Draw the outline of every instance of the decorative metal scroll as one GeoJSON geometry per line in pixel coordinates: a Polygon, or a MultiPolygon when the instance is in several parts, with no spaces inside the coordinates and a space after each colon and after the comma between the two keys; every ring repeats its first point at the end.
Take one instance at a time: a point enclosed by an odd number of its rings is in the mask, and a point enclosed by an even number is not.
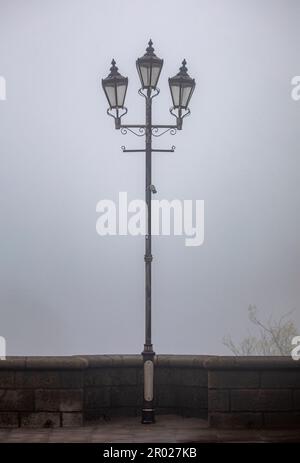
{"type": "Polygon", "coordinates": [[[167,128],[160,133],[159,132],[160,128],[159,127],[155,127],[151,129],[152,131],[152,135],[155,137],[159,137],[163,135],[168,132],[170,132],[171,135],[175,135],[177,133],[177,129],[173,127],[171,127],[167,128]]]}
{"type": "Polygon", "coordinates": [[[137,128],[137,132],[131,128],[124,126],[122,127],[121,128],[121,133],[124,135],[126,135],[128,131],[139,137],[140,137],[144,136],[146,131],[145,128],[146,127],[141,127],[137,128]]]}

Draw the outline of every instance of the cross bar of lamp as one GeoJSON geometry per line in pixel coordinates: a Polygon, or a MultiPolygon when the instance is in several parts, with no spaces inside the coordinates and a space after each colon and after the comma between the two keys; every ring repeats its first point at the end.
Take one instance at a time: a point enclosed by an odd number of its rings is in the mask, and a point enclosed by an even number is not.
{"type": "MultiPolygon", "coordinates": [[[[146,152],[146,150],[144,149],[126,149],[125,147],[121,147],[121,148],[124,153],[135,152],[146,152]]],[[[174,146],[170,149],[152,149],[152,152],[172,152],[172,154],[175,150],[175,146],[174,146]]]]}
{"type": "MultiPolygon", "coordinates": [[[[120,124],[119,128],[121,129],[136,128],[141,129],[145,129],[146,127],[145,125],[141,124],[120,124]]],[[[163,124],[157,125],[158,124],[152,125],[151,123],[150,127],[151,129],[156,128],[162,128],[162,129],[166,128],[170,129],[174,129],[178,128],[177,124],[167,125],[161,125],[163,124]]]]}

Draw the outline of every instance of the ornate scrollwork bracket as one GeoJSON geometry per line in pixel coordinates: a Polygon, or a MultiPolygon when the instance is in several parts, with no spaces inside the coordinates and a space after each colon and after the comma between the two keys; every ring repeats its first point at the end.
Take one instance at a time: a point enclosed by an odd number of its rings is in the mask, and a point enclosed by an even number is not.
{"type": "Polygon", "coordinates": [[[188,108],[185,110],[179,109],[172,107],[171,107],[169,111],[170,111],[171,115],[175,117],[176,119],[176,125],[178,130],[180,130],[182,129],[183,119],[191,114],[191,112],[189,108],[188,108]]]}
{"type": "MultiPolygon", "coordinates": [[[[138,91],[138,94],[146,99],[148,98],[148,94],[147,91],[146,91],[142,88],[141,87],[138,91]]],[[[151,91],[153,92],[150,97],[152,99],[159,95],[160,91],[159,87],[158,89],[157,87],[156,89],[151,91]]]]}
{"type": "Polygon", "coordinates": [[[121,125],[121,119],[126,113],[127,115],[128,109],[125,107],[122,108],[123,112],[122,111],[120,115],[120,110],[119,108],[113,109],[109,108],[107,109],[107,113],[109,116],[114,118],[115,122],[115,127],[116,129],[120,129],[121,125]]]}
{"type": "Polygon", "coordinates": [[[125,135],[129,132],[128,131],[139,137],[140,137],[144,136],[146,131],[145,127],[141,126],[140,127],[136,126],[132,127],[124,125],[122,125],[121,128],[121,132],[124,136],[125,135]],[[137,130],[134,130],[135,129],[137,130]]]}
{"type": "Polygon", "coordinates": [[[177,128],[173,127],[163,127],[155,126],[151,129],[153,137],[159,137],[163,135],[168,132],[170,132],[171,135],[175,135],[177,132],[177,128]],[[162,132],[159,131],[162,130],[162,132]]]}

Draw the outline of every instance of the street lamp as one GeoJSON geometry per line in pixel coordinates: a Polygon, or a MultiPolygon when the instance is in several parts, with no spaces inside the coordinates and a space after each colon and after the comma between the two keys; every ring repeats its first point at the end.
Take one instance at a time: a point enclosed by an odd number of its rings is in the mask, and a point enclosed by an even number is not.
{"type": "Polygon", "coordinates": [[[173,103],[173,109],[178,111],[178,118],[179,124],[181,124],[180,128],[182,128],[182,111],[189,111],[188,106],[195,87],[195,80],[190,77],[187,72],[186,64],[186,60],[184,59],[177,75],[169,79],[169,85],[173,103]]]}
{"type": "Polygon", "coordinates": [[[147,208],[147,230],[145,238],[145,253],[144,257],[145,265],[145,339],[144,348],[142,353],[144,370],[144,393],[142,413],[142,423],[146,424],[155,422],[154,409],[154,353],[151,337],[151,264],[153,259],[151,245],[151,196],[156,193],[156,189],[152,182],[152,152],[174,152],[174,146],[169,149],[152,149],[152,137],[159,137],[169,131],[173,136],[177,130],[181,130],[183,118],[191,114],[188,106],[195,87],[195,80],[188,76],[185,59],[183,62],[178,74],[169,79],[169,83],[173,105],[170,109],[170,113],[176,118],[176,124],[160,125],[152,124],[152,100],[160,91],[157,86],[164,61],[155,55],[152,41],[150,39],[146,52],[142,57],[137,59],[136,64],[141,83],[141,87],[138,93],[145,98],[146,112],[145,124],[121,124],[121,118],[127,113],[127,109],[124,105],[128,82],[128,78],[123,77],[118,71],[114,59],[108,77],[102,80],[102,86],[109,104],[107,114],[115,119],[115,128],[120,129],[122,134],[126,134],[128,131],[140,137],[145,136],[145,149],[127,149],[122,145],[123,152],[144,152],[146,159],[146,173],[145,196],[147,208]]]}
{"type": "Polygon", "coordinates": [[[116,129],[120,125],[121,117],[119,111],[124,107],[125,98],[128,84],[128,78],[123,77],[118,71],[115,60],[113,58],[111,65],[110,72],[107,78],[102,79],[102,86],[109,104],[109,109],[112,110],[114,109],[115,111],[116,129]]]}
{"type": "Polygon", "coordinates": [[[150,40],[147,48],[145,53],[143,57],[137,59],[136,64],[142,86],[142,89],[156,89],[157,84],[162,68],[163,64],[163,60],[159,58],[155,55],[152,41],[150,40]]]}

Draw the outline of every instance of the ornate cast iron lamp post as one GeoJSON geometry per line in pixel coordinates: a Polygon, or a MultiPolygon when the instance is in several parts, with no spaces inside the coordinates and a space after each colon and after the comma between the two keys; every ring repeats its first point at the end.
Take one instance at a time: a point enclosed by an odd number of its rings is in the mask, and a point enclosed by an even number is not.
{"type": "Polygon", "coordinates": [[[127,109],[124,105],[128,82],[128,78],[124,77],[119,73],[114,59],[108,77],[102,80],[102,86],[109,104],[107,114],[115,119],[115,128],[120,130],[124,135],[129,131],[140,137],[145,136],[145,149],[127,149],[122,145],[123,152],[145,152],[146,161],[145,196],[147,207],[147,232],[145,238],[145,253],[144,257],[145,265],[145,342],[142,354],[144,367],[144,397],[142,413],[142,423],[148,424],[155,422],[153,389],[154,377],[154,353],[151,337],[151,265],[152,261],[151,238],[151,195],[157,193],[152,181],[152,152],[174,152],[174,146],[169,149],[152,149],[152,136],[159,137],[168,131],[173,135],[182,128],[183,118],[191,114],[188,106],[195,87],[195,80],[188,75],[185,60],[183,61],[178,74],[169,79],[169,84],[173,105],[169,112],[176,118],[176,124],[170,125],[158,125],[152,123],[152,99],[158,95],[160,91],[157,86],[164,61],[155,55],[152,41],[150,39],[145,55],[137,59],[136,64],[141,83],[138,93],[145,98],[146,113],[145,124],[121,124],[121,118],[127,113],[127,109]]]}

